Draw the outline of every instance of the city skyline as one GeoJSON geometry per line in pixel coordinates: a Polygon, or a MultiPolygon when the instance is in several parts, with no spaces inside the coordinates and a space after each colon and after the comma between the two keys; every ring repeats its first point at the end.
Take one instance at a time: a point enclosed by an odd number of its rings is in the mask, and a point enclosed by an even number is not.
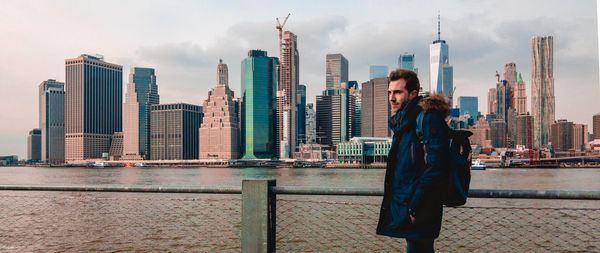
{"type": "MultiPolygon", "coordinates": [[[[45,34],[44,29],[67,38],[78,35],[86,25],[95,25],[94,21],[85,16],[77,16],[82,22],[71,30],[65,29],[67,20],[59,19],[43,24],[39,20],[46,12],[55,14],[63,12],[61,8],[75,12],[84,12],[99,3],[67,5],[63,2],[39,3],[27,14],[23,12],[32,6],[30,2],[15,2],[0,10],[2,18],[9,25],[0,29],[7,37],[0,52],[6,57],[0,65],[0,86],[3,91],[12,90],[9,97],[5,91],[0,100],[0,108],[23,108],[17,114],[1,109],[1,118],[12,124],[0,124],[0,153],[24,156],[26,144],[24,140],[28,131],[37,127],[37,86],[42,80],[53,79],[64,83],[64,60],[82,53],[106,55],[106,61],[121,65],[126,69],[135,66],[149,67],[156,69],[161,96],[167,103],[181,102],[200,104],[214,83],[214,62],[222,57],[226,62],[241,62],[248,49],[261,48],[273,56],[278,56],[275,17],[293,12],[285,29],[298,34],[298,45],[301,56],[299,82],[307,85],[307,103],[313,103],[325,84],[324,61],[326,53],[342,53],[349,61],[349,79],[361,83],[368,80],[368,66],[375,64],[395,66],[399,54],[406,52],[414,52],[422,84],[425,88],[429,75],[428,46],[436,35],[437,10],[421,9],[401,19],[396,17],[378,17],[369,22],[378,29],[372,30],[368,23],[361,23],[349,17],[324,15],[333,7],[325,3],[314,13],[298,7],[275,5],[273,9],[250,15],[235,18],[212,28],[207,25],[196,25],[195,30],[202,31],[202,36],[189,34],[184,28],[173,31],[159,30],[178,23],[157,24],[154,20],[151,29],[174,35],[156,40],[150,35],[137,35],[128,25],[118,29],[119,21],[106,21],[106,28],[100,28],[91,35],[109,38],[95,41],[78,41],[48,42],[41,46],[36,38],[45,34]],[[414,24],[401,31],[413,35],[408,38],[401,33],[387,34],[395,28],[397,21],[414,24]],[[40,56],[34,63],[28,64],[27,73],[17,67],[24,59],[33,54],[40,56]],[[40,15],[19,24],[28,15],[40,15]],[[116,35],[127,35],[125,41],[116,35]]],[[[597,111],[582,113],[577,108],[584,106],[600,108],[593,96],[598,90],[597,26],[595,2],[579,2],[572,4],[545,1],[546,6],[534,8],[536,2],[521,4],[509,1],[506,6],[514,11],[495,19],[492,3],[474,3],[465,11],[449,3],[438,2],[442,21],[442,36],[450,46],[454,71],[454,84],[457,88],[455,96],[478,96],[481,102],[485,101],[487,90],[494,86],[494,71],[500,71],[504,63],[515,62],[527,86],[527,97],[531,95],[530,42],[532,35],[553,36],[555,40],[554,70],[556,101],[556,117],[591,126],[592,117],[597,111]],[[571,83],[578,83],[582,89],[597,91],[583,93],[571,88],[571,83]],[[578,13],[576,19],[563,13],[578,13]],[[488,22],[486,27],[476,24],[488,22]],[[471,41],[482,41],[473,46],[471,41]],[[470,28],[464,32],[465,23],[470,28]]],[[[234,64],[231,70],[231,85],[236,94],[240,94],[239,68],[234,64]]],[[[364,8],[367,13],[380,10],[386,5],[381,6],[369,5],[364,8]]],[[[180,8],[182,4],[166,4],[165,11],[180,8]]],[[[182,27],[190,26],[186,22],[176,19],[182,27]]],[[[151,18],[136,12],[131,15],[139,15],[152,22],[151,18]]],[[[197,6],[190,6],[189,11],[199,11],[197,6]]],[[[220,10],[221,6],[211,6],[220,10]]]]}

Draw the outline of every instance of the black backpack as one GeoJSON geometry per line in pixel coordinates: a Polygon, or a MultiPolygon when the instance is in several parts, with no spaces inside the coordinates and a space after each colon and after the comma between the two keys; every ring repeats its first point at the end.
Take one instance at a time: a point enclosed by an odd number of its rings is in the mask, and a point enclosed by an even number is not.
{"type": "MultiPolygon", "coordinates": [[[[469,187],[471,176],[471,146],[469,138],[472,134],[470,131],[449,129],[450,163],[450,169],[447,180],[447,187],[443,194],[443,204],[448,207],[453,207],[460,206],[465,204],[468,196],[469,187]]],[[[417,125],[416,130],[420,140],[422,141],[423,132],[422,129],[422,123],[424,115],[424,112],[420,112],[416,120],[417,125]]]]}

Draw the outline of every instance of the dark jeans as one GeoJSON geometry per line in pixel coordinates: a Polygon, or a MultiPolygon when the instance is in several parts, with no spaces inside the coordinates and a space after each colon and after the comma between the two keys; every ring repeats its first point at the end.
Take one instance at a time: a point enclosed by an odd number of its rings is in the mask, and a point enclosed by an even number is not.
{"type": "Polygon", "coordinates": [[[416,240],[406,239],[407,243],[407,253],[434,253],[434,239],[428,239],[416,240]]]}

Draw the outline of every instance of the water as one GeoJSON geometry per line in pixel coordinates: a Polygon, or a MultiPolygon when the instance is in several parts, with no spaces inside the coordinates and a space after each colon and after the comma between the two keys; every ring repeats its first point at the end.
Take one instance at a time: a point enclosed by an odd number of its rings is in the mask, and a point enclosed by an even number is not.
{"type": "MultiPolygon", "coordinates": [[[[275,178],[279,186],[350,187],[382,187],[385,173],[384,169],[329,169],[305,168],[163,168],[81,168],[0,167],[0,184],[76,185],[151,185],[174,186],[240,186],[243,178],[275,178]]],[[[486,189],[543,189],[566,190],[600,190],[600,169],[489,169],[484,171],[472,171],[472,177],[471,188],[486,189]]]]}

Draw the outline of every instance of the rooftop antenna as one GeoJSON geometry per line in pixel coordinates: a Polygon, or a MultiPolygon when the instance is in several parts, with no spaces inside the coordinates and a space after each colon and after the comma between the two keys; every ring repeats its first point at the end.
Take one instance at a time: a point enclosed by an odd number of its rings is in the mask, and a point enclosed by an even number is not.
{"type": "Polygon", "coordinates": [[[438,9],[438,41],[441,40],[441,36],[440,25],[440,12],[438,9]]]}

